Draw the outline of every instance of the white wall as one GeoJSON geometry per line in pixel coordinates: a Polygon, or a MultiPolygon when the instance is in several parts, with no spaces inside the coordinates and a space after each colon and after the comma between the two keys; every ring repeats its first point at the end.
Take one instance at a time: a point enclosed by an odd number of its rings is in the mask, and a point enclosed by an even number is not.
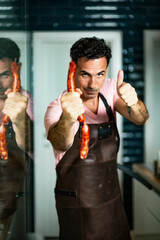
{"type": "Polygon", "coordinates": [[[160,31],[146,30],[144,33],[144,59],[145,81],[145,102],[147,106],[150,116],[148,124],[145,127],[145,161],[154,163],[153,162],[154,159],[157,159],[158,155],[158,150],[160,150],[160,108],[159,103],[160,105],[160,31]]]}
{"type": "MultiPolygon", "coordinates": [[[[62,91],[66,89],[68,69],[70,60],[69,53],[70,48],[75,41],[82,37],[89,36],[96,36],[104,39],[111,45],[113,57],[110,64],[109,71],[112,77],[116,79],[118,71],[121,67],[121,53],[122,45],[121,47],[122,37],[120,32],[70,32],[34,32],[33,37],[33,55],[34,63],[33,67],[34,71],[34,100],[35,126],[35,208],[36,232],[44,236],[58,236],[58,229],[57,216],[55,208],[54,193],[54,187],[56,178],[55,169],[55,159],[53,155],[52,147],[46,138],[43,120],[48,105],[51,101],[55,100],[62,91]]],[[[121,132],[121,118],[118,116],[118,124],[121,132]]],[[[120,150],[119,157],[122,154],[120,150]]]]}
{"type": "MultiPolygon", "coordinates": [[[[160,31],[146,30],[144,33],[144,62],[145,84],[145,103],[148,109],[150,115],[149,122],[145,126],[145,157],[144,159],[146,163],[150,163],[153,167],[153,160],[157,158],[158,152],[160,149],[160,126],[159,128],[160,120],[160,83],[160,31]]],[[[153,233],[156,239],[160,239],[160,213],[159,209],[160,201],[160,196],[156,192],[149,190],[141,184],[134,180],[133,185],[134,193],[133,198],[134,212],[133,210],[134,229],[135,235],[141,235],[148,236],[148,238],[143,237],[146,239],[153,239],[152,235],[153,233]]]]}

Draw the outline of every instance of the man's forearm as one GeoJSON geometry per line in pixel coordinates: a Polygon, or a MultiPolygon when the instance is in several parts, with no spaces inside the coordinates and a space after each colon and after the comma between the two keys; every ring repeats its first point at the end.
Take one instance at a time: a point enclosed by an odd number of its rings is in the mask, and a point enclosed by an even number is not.
{"type": "Polygon", "coordinates": [[[63,152],[68,150],[72,144],[74,139],[73,124],[72,124],[65,119],[62,113],[62,115],[59,121],[55,124],[50,127],[48,135],[48,138],[52,145],[54,149],[60,152],[63,152]]]}
{"type": "Polygon", "coordinates": [[[32,153],[33,149],[33,124],[32,119],[31,121],[29,117],[26,113],[25,119],[26,120],[22,121],[17,125],[16,124],[16,129],[15,136],[17,144],[23,151],[31,151],[32,153]]]}
{"type": "Polygon", "coordinates": [[[138,100],[138,102],[134,105],[130,107],[128,107],[128,113],[131,121],[138,125],[141,125],[146,123],[149,117],[149,114],[147,109],[144,103],[140,100],[138,100]]]}

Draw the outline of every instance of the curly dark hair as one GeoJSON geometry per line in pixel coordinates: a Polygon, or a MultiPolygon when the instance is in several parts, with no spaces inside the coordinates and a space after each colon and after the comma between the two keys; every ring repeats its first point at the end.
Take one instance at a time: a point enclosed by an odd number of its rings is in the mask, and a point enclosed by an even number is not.
{"type": "Polygon", "coordinates": [[[16,57],[16,61],[17,63],[19,62],[20,54],[20,50],[17,44],[12,40],[8,38],[0,38],[0,59],[7,58],[8,58],[14,61],[16,57]]]}
{"type": "Polygon", "coordinates": [[[105,39],[100,39],[96,37],[91,37],[93,38],[87,37],[86,38],[82,38],[75,42],[72,46],[70,50],[70,56],[75,63],[77,64],[79,58],[85,57],[88,59],[95,59],[103,57],[106,57],[107,63],[108,66],[109,64],[109,62],[112,56],[111,54],[111,50],[104,40],[105,39]]]}

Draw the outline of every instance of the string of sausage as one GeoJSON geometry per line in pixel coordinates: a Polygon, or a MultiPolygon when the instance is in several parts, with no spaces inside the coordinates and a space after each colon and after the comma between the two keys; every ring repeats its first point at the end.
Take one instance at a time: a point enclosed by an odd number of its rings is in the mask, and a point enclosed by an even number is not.
{"type": "MultiPolygon", "coordinates": [[[[7,134],[7,130],[6,126],[9,122],[10,120],[9,116],[5,115],[3,115],[2,122],[2,124],[0,124],[0,156],[3,160],[7,160],[8,158],[8,145],[7,134]]],[[[21,84],[20,80],[19,67],[15,60],[11,65],[11,70],[13,78],[12,92],[19,92],[21,84]]]]}
{"type": "MultiPolygon", "coordinates": [[[[80,114],[82,115],[78,116],[78,121],[83,124],[81,128],[81,132],[80,147],[80,157],[81,159],[85,159],[88,155],[89,147],[89,126],[85,123],[85,119],[84,114],[80,114]]],[[[76,66],[75,62],[71,61],[73,62],[70,62],[68,74],[67,86],[68,92],[74,92],[76,91],[74,79],[75,78],[76,66]]]]}

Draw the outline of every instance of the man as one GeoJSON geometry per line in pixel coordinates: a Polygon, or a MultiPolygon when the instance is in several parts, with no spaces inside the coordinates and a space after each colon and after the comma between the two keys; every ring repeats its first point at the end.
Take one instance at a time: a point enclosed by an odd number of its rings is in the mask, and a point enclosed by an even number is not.
{"type": "MultiPolygon", "coordinates": [[[[15,42],[8,38],[0,38],[0,123],[2,123],[2,118],[5,113],[10,119],[9,123],[6,128],[7,128],[8,147],[8,159],[6,160],[0,159],[0,228],[2,224],[3,232],[0,231],[0,238],[5,239],[7,235],[7,231],[9,230],[13,214],[17,208],[17,201],[20,195],[19,192],[23,192],[28,190],[23,188],[26,171],[28,172],[31,162],[29,156],[33,157],[32,137],[33,117],[33,106],[32,97],[30,93],[26,91],[21,87],[19,92],[11,92],[13,81],[11,66],[12,62],[16,60],[16,62],[20,69],[22,64],[19,62],[20,56],[20,50],[15,42]]],[[[11,236],[17,239],[26,239],[23,236],[19,238],[12,236],[11,232],[11,236]]]]}
{"type": "Polygon", "coordinates": [[[28,141],[26,141],[29,136],[28,135],[28,127],[29,119],[33,120],[32,103],[32,98],[31,94],[27,92],[22,88],[20,89],[20,93],[15,93],[11,92],[13,81],[11,70],[11,65],[12,63],[15,59],[21,69],[21,63],[19,63],[20,54],[20,50],[16,43],[14,42],[10,39],[4,38],[0,38],[0,119],[2,122],[2,118],[4,114],[8,115],[9,116],[11,121],[14,125],[16,142],[18,146],[24,150],[29,150],[29,145],[28,141]]]}
{"type": "Polygon", "coordinates": [[[139,125],[146,123],[148,116],[147,110],[143,102],[138,98],[134,88],[129,84],[123,82],[123,71],[120,70],[117,77],[117,83],[112,79],[106,80],[107,70],[111,56],[111,51],[104,41],[104,39],[92,38],[83,38],[74,43],[70,52],[71,59],[76,63],[77,67],[75,78],[76,93],[63,92],[60,97],[49,105],[45,117],[45,125],[48,138],[53,146],[54,151],[57,163],[57,181],[55,190],[56,198],[56,204],[60,227],[60,240],[78,239],[89,240],[129,240],[130,238],[128,225],[121,198],[117,174],[117,166],[116,159],[119,146],[119,137],[115,122],[114,115],[115,110],[136,124],[139,125]],[[88,157],[83,160],[79,158],[79,148],[80,140],[78,116],[84,113],[86,123],[89,124],[90,134],[90,140],[88,157]]]}

